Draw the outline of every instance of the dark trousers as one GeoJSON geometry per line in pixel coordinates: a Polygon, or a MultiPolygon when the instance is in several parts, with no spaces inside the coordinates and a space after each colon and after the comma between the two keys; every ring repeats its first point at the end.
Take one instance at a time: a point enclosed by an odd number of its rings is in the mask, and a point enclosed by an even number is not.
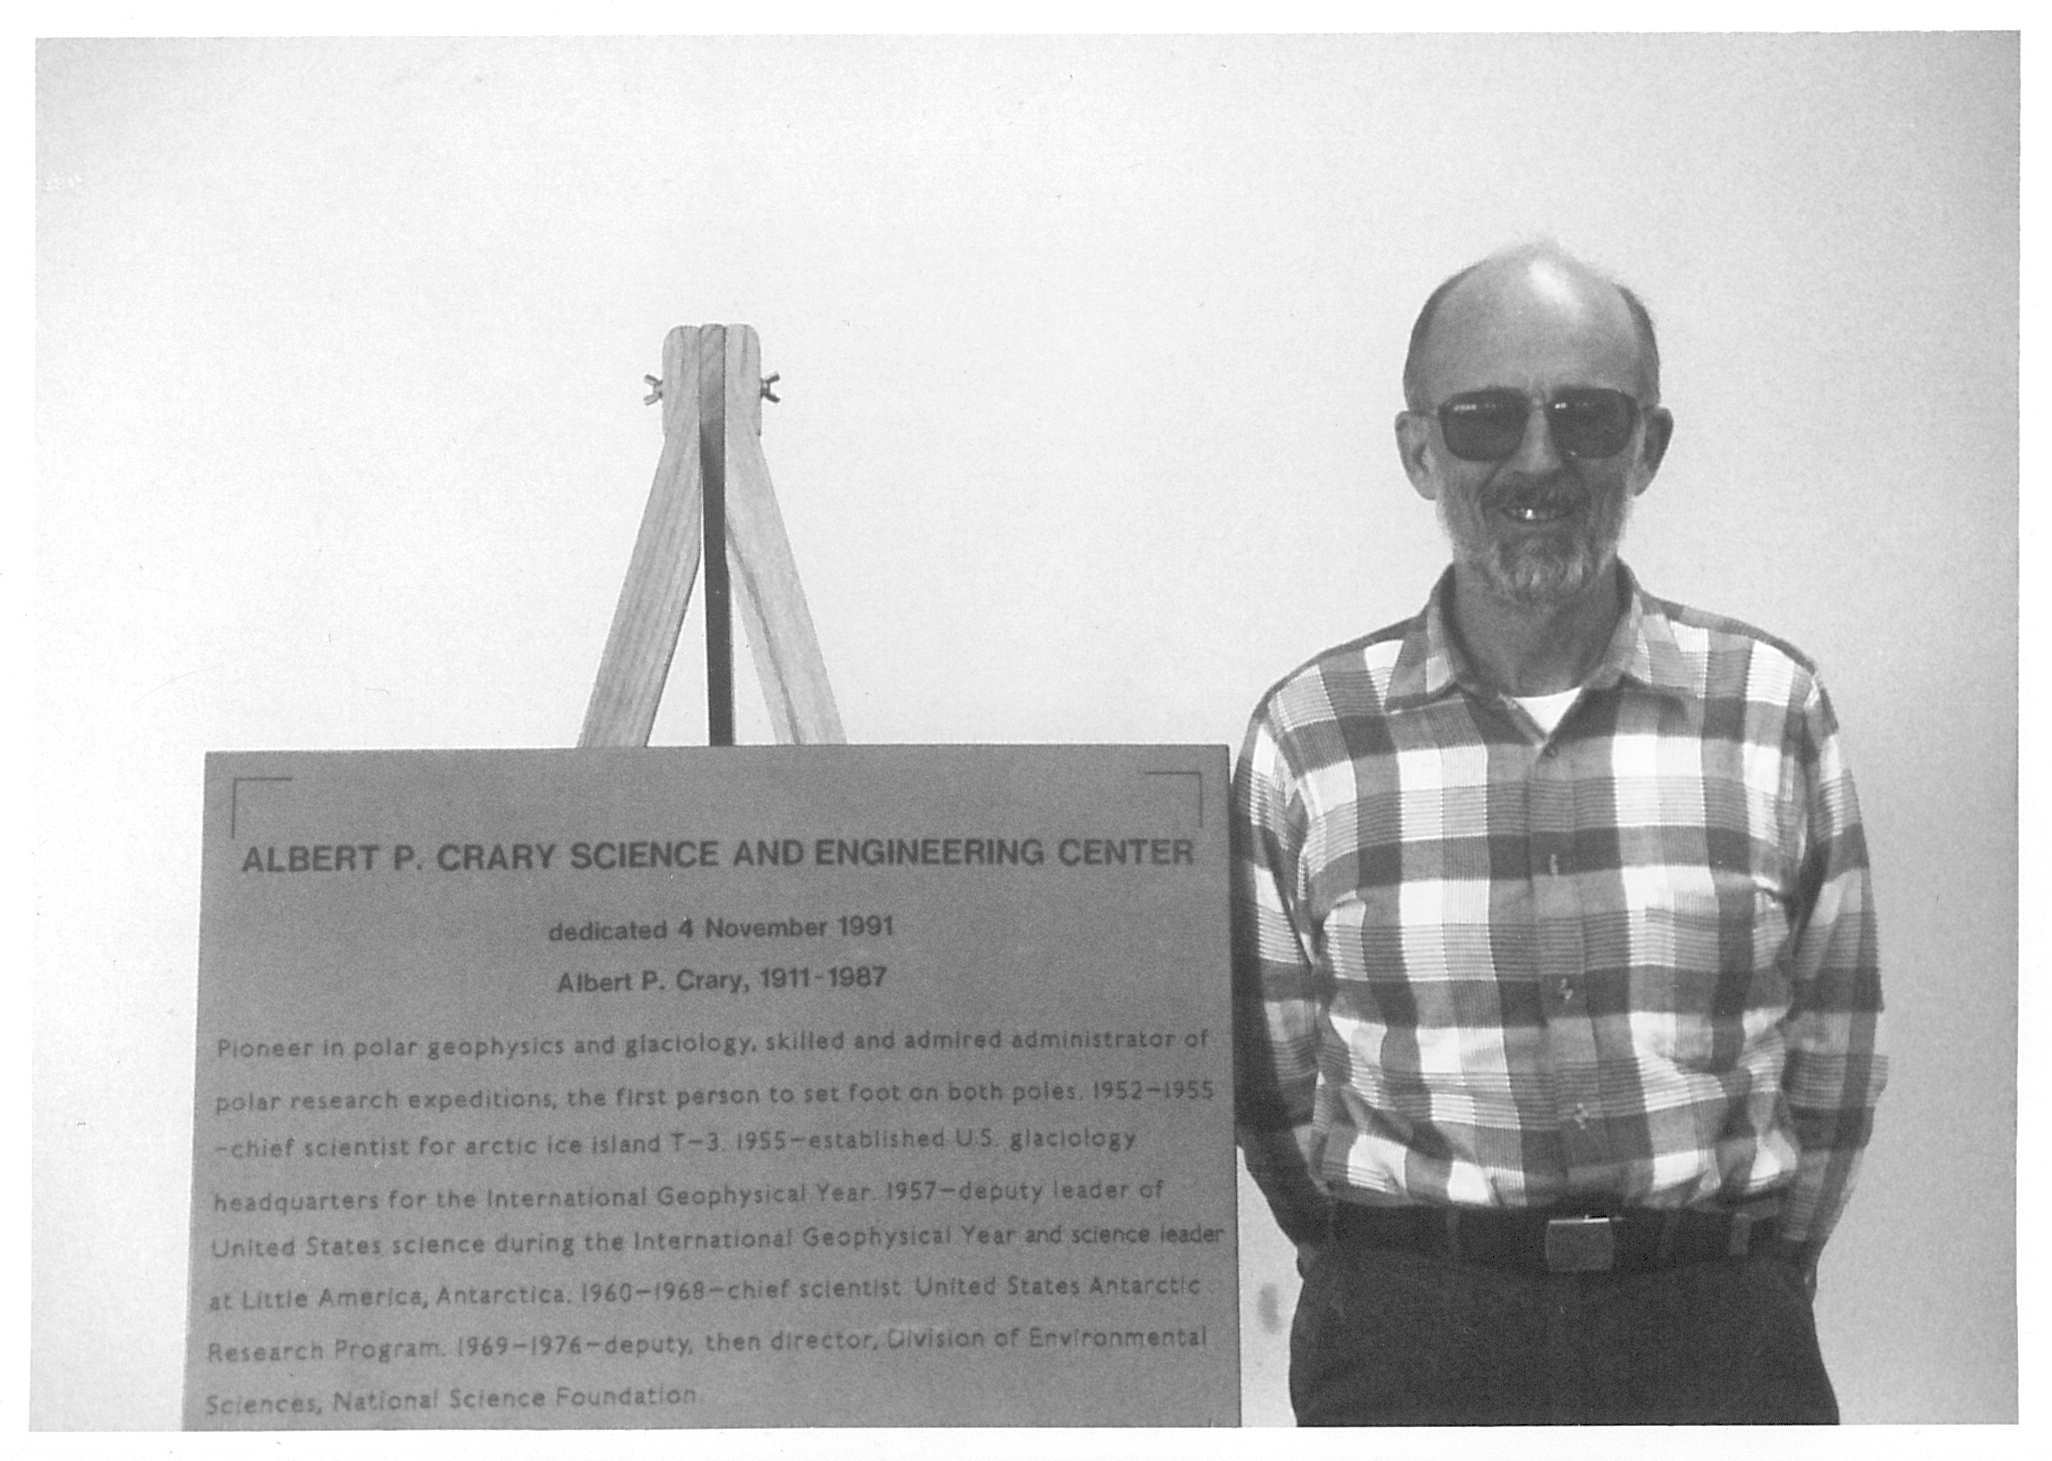
{"type": "Polygon", "coordinates": [[[1290,1387],[1299,1425],[1837,1423],[1837,1405],[1819,1350],[1810,1301],[1799,1269],[1785,1258],[1768,1254],[1636,1273],[1527,1273],[1449,1262],[1419,1254],[1336,1243],[1323,1251],[1306,1277],[1292,1330],[1290,1387]]]}

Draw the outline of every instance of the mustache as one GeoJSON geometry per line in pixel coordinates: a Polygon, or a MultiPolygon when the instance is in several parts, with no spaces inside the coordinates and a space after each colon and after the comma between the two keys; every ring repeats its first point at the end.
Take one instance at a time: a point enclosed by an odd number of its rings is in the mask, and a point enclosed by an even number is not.
{"type": "Polygon", "coordinates": [[[1478,505],[1486,511],[1531,509],[1550,511],[1583,509],[1592,501],[1593,495],[1586,487],[1562,478],[1535,481],[1527,479],[1508,482],[1497,481],[1485,484],[1477,494],[1478,505]]]}

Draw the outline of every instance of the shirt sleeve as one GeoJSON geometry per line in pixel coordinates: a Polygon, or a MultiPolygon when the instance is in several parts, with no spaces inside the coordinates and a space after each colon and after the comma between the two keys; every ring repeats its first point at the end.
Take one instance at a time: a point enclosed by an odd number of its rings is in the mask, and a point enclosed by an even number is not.
{"type": "Polygon", "coordinates": [[[1881,987],[1867,852],[1854,789],[1828,697],[1813,679],[1790,724],[1798,745],[1788,762],[1784,806],[1791,808],[1797,887],[1789,971],[1791,990],[1783,1087],[1800,1150],[1798,1175],[1780,1223],[1780,1237],[1803,1248],[1812,1261],[1821,1250],[1849,1197],[1888,1070],[1880,1049],[1881,987]]]}
{"type": "Polygon", "coordinates": [[[1320,1245],[1329,1235],[1331,1200],[1312,1172],[1318,1036],[1324,1005],[1311,935],[1296,893],[1303,827],[1282,751],[1263,714],[1257,711],[1236,770],[1233,786],[1233,979],[1236,1058],[1236,1125],[1249,1172],[1265,1195],[1283,1232],[1298,1245],[1320,1245]]]}

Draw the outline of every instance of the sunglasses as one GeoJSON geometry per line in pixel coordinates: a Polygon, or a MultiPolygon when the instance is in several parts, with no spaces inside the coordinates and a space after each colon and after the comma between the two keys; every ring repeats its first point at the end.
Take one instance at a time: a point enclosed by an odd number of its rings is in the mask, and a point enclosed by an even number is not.
{"type": "MultiPolygon", "coordinates": [[[[1522,444],[1531,403],[1523,393],[1507,388],[1494,388],[1454,395],[1438,408],[1437,415],[1448,451],[1459,459],[1476,462],[1500,462],[1516,454],[1522,444]]],[[[1628,445],[1642,409],[1631,396],[1606,388],[1567,388],[1556,393],[1543,407],[1556,450],[1579,459],[1601,459],[1616,455],[1628,445]]]]}

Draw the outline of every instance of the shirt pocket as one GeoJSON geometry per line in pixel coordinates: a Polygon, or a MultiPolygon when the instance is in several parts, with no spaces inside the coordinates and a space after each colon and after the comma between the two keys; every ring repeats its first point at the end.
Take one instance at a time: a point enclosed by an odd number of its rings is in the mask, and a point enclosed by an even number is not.
{"type": "Polygon", "coordinates": [[[1783,969],[1789,929],[1786,906],[1773,890],[1744,872],[1669,870],[1627,886],[1626,914],[1628,950],[1626,1003],[1635,1045],[1678,1067],[1711,1074],[1732,1071],[1786,1012],[1787,984],[1783,969]]]}

